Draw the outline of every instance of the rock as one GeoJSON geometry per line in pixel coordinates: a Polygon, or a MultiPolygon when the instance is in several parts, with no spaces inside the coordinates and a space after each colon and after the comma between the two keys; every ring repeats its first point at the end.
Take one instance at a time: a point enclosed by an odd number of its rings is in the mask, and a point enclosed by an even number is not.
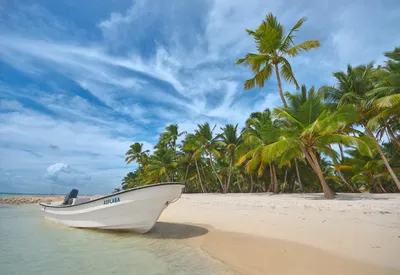
{"type": "Polygon", "coordinates": [[[32,195],[34,196],[16,196],[4,198],[0,198],[0,204],[30,204],[49,203],[55,201],[59,201],[64,199],[64,196],[36,196],[32,195]]]}

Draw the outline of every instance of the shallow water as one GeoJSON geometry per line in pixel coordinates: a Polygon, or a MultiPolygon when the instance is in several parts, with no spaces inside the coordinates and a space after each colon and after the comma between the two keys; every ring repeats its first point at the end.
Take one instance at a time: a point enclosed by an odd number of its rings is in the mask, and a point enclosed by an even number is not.
{"type": "Polygon", "coordinates": [[[0,274],[24,275],[29,274],[57,275],[70,274],[191,274],[230,274],[225,266],[214,260],[200,249],[187,245],[183,242],[178,240],[197,236],[207,233],[205,229],[198,227],[176,224],[158,223],[153,231],[148,234],[141,235],[128,232],[122,233],[97,230],[75,229],[53,223],[42,218],[38,206],[27,205],[17,206],[0,205],[0,274]]]}

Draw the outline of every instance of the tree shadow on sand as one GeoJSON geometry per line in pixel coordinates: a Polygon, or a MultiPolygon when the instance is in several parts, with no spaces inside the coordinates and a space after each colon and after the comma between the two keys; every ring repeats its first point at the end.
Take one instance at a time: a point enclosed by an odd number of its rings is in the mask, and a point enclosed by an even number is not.
{"type": "Polygon", "coordinates": [[[90,230],[95,231],[107,234],[110,234],[122,237],[137,236],[144,236],[148,238],[157,239],[187,239],[201,236],[206,234],[210,231],[204,227],[187,224],[162,222],[157,222],[155,226],[148,233],[144,234],[139,234],[133,231],[129,230],[116,230],[94,229],[87,229],[90,230]]]}

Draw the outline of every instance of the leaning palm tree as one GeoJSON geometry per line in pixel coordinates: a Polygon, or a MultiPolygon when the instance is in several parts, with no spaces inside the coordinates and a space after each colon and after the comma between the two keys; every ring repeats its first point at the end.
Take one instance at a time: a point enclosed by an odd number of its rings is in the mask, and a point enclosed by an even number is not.
{"type": "Polygon", "coordinates": [[[303,52],[319,47],[321,43],[317,40],[310,40],[294,45],[295,34],[307,19],[306,17],[301,18],[291,29],[285,36],[283,25],[278,22],[276,17],[270,12],[255,31],[246,29],[247,33],[253,37],[257,47],[258,53],[248,53],[244,57],[237,60],[236,64],[244,64],[250,67],[255,76],[244,83],[244,90],[253,89],[256,85],[261,88],[264,87],[264,82],[270,79],[273,70],[275,70],[280,96],[285,108],[287,104],[283,93],[280,74],[282,74],[283,78],[290,83],[294,83],[298,89],[299,86],[295,77],[287,57],[294,57],[299,55],[303,52]]]}
{"type": "Polygon", "coordinates": [[[234,165],[236,154],[236,150],[241,140],[237,133],[237,130],[238,124],[234,125],[230,124],[228,124],[221,128],[222,132],[220,135],[222,145],[225,149],[227,152],[229,156],[229,167],[228,178],[224,193],[228,192],[231,181],[232,171],[234,165]]]}
{"type": "Polygon", "coordinates": [[[374,134],[374,131],[378,125],[379,118],[381,114],[381,110],[377,108],[376,104],[374,103],[375,99],[371,93],[374,89],[376,71],[373,66],[373,62],[368,64],[355,67],[348,65],[347,72],[336,72],[333,74],[337,80],[338,83],[336,87],[325,86],[320,89],[320,93],[324,95],[327,100],[334,103],[339,107],[351,104],[356,111],[358,119],[351,124],[361,125],[364,128],[366,133],[371,139],[393,180],[400,191],[400,182],[392,168],[379,143],[374,134]]]}
{"type": "Polygon", "coordinates": [[[319,154],[322,154],[333,157],[338,153],[330,148],[330,144],[343,144],[347,146],[357,146],[364,154],[371,154],[370,148],[366,142],[359,138],[342,134],[342,129],[347,125],[357,119],[356,113],[353,107],[350,105],[343,106],[334,112],[330,111],[322,101],[321,96],[314,93],[314,89],[310,89],[307,97],[307,101],[296,108],[278,108],[274,109],[274,113],[278,119],[282,120],[282,125],[286,125],[286,129],[282,129],[281,135],[278,141],[264,147],[261,154],[264,161],[269,162],[281,158],[284,164],[288,162],[291,158],[296,158],[299,154],[303,154],[308,162],[319,178],[322,189],[326,198],[334,198],[334,193],[328,185],[326,181],[321,168],[319,154]]]}

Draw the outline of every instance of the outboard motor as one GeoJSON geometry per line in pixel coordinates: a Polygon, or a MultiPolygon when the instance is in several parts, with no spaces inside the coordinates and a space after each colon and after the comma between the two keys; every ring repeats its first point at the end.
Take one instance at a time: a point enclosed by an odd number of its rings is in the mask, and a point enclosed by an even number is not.
{"type": "Polygon", "coordinates": [[[72,200],[72,199],[77,198],[78,192],[78,190],[77,189],[73,189],[65,196],[64,203],[63,201],[62,205],[69,205],[72,200]]]}

